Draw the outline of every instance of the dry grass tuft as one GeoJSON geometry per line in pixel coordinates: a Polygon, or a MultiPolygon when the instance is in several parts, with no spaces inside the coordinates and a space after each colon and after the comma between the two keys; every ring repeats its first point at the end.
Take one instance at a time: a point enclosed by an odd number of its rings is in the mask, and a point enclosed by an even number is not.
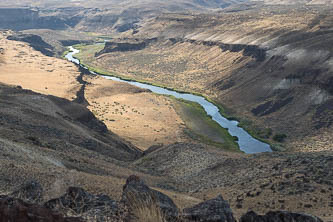
{"type": "Polygon", "coordinates": [[[157,199],[150,195],[145,195],[144,198],[138,198],[138,195],[134,192],[128,192],[127,196],[127,200],[129,205],[129,207],[131,210],[131,215],[135,217],[137,222],[165,222],[167,221],[161,209],[158,205],[156,200],[157,199]]]}

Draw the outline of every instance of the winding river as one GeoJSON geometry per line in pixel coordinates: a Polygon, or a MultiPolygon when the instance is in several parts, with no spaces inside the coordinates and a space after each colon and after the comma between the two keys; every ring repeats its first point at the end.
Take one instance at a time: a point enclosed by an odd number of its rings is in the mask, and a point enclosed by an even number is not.
{"type": "MultiPolygon", "coordinates": [[[[246,153],[250,154],[264,152],[272,152],[270,145],[262,142],[254,138],[243,129],[238,126],[238,122],[233,120],[229,120],[222,116],[219,111],[218,107],[212,103],[208,101],[203,97],[187,93],[180,93],[172,90],[159,87],[147,84],[131,81],[123,80],[119,78],[111,76],[107,76],[101,75],[106,79],[121,82],[126,82],[132,85],[138,86],[138,87],[151,90],[153,92],[158,94],[174,96],[174,97],[179,98],[190,101],[195,102],[201,105],[209,116],[222,127],[227,128],[229,133],[233,136],[238,137],[238,143],[241,150],[246,153]]],[[[68,60],[79,65],[84,68],[88,69],[82,65],[79,60],[72,56],[80,52],[81,51],[69,46],[70,52],[64,57],[68,60]]],[[[98,75],[96,74],[98,73],[92,72],[90,73],[98,75]]]]}

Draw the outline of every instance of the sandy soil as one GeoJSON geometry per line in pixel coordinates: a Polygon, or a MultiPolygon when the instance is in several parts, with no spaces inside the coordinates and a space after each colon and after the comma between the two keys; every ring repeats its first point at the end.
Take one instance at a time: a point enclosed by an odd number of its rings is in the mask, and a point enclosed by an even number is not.
{"type": "Polygon", "coordinates": [[[107,125],[108,129],[142,149],[144,150],[153,145],[160,144],[168,144],[178,142],[187,141],[188,139],[183,133],[184,123],[175,110],[173,106],[173,99],[163,96],[157,95],[128,84],[106,80],[101,77],[87,77],[86,79],[89,83],[86,88],[85,96],[90,105],[88,108],[101,120],[107,125]]]}
{"type": "Polygon", "coordinates": [[[70,62],[60,59],[45,56],[39,52],[33,49],[25,43],[7,40],[4,34],[0,33],[0,48],[3,48],[4,63],[1,64],[0,69],[0,82],[13,85],[19,85],[26,89],[29,89],[39,93],[52,95],[72,100],[76,97],[76,93],[80,86],[76,80],[76,78],[79,74],[76,66],[70,62]]]}
{"type": "MultiPolygon", "coordinates": [[[[125,83],[120,83],[109,81],[99,77],[95,78],[87,77],[88,84],[85,92],[85,96],[91,106],[87,107],[101,120],[107,125],[108,129],[129,141],[140,148],[144,150],[153,145],[160,144],[166,144],[189,141],[189,138],[184,135],[183,130],[186,126],[173,107],[174,100],[170,98],[156,95],[125,83]]],[[[81,87],[76,79],[79,74],[77,67],[73,64],[64,60],[46,56],[33,49],[25,43],[21,42],[6,40],[6,34],[2,32],[0,42],[0,48],[3,48],[3,56],[4,62],[0,66],[0,82],[12,85],[19,85],[26,89],[48,95],[52,95],[72,100],[76,98],[76,93],[81,87]]]]}

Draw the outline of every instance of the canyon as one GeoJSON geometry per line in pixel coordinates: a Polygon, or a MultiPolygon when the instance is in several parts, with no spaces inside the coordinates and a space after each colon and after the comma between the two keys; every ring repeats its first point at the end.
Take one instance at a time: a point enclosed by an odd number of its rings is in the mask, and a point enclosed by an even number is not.
{"type": "Polygon", "coordinates": [[[331,0],[268,1],[206,1],[187,0],[166,2],[149,0],[131,1],[106,0],[78,1],[49,0],[45,1],[4,1],[0,3],[0,216],[10,201],[33,213],[47,212],[48,216],[68,220],[92,221],[91,217],[101,217],[96,221],[107,221],[104,216],[114,217],[112,221],[138,221],[138,216],[131,202],[140,201],[146,196],[126,196],[127,190],[154,193],[153,207],[147,206],[159,212],[169,209],[161,220],[170,220],[176,211],[181,216],[180,221],[195,221],[200,214],[203,222],[210,218],[203,212],[210,205],[220,221],[268,221],[273,218],[286,217],[290,220],[332,221],[333,147],[333,64],[332,59],[333,21],[331,0]],[[237,139],[227,134],[227,129],[214,125],[199,105],[167,96],[160,95],[127,83],[108,80],[91,72],[145,83],[202,96],[219,108],[221,113],[230,120],[235,120],[254,137],[271,145],[273,153],[242,154],[237,145],[237,139]],[[64,59],[70,45],[81,50],[76,56],[86,68],[80,67],[64,59]],[[40,199],[34,200],[19,191],[22,185],[32,183],[40,199]],[[88,208],[80,212],[73,205],[88,204],[88,208]],[[303,211],[314,216],[304,216],[303,211]]]}

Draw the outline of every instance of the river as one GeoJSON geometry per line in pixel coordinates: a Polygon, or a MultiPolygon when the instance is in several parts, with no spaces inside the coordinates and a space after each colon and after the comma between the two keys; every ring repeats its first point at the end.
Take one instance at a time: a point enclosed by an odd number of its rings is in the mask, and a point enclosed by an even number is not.
{"type": "MultiPolygon", "coordinates": [[[[227,128],[229,133],[233,136],[237,136],[239,146],[242,151],[248,154],[258,153],[265,152],[272,152],[270,145],[262,142],[254,138],[242,128],[238,126],[238,122],[234,120],[229,120],[222,116],[219,111],[218,107],[212,103],[208,101],[203,97],[195,95],[188,93],[182,93],[172,90],[134,81],[123,80],[117,77],[101,75],[106,79],[121,82],[126,82],[129,84],[137,86],[141,88],[148,89],[155,93],[159,94],[166,95],[174,96],[175,98],[179,98],[190,101],[195,102],[201,105],[209,116],[222,127],[227,128]]],[[[70,46],[70,52],[64,57],[68,60],[79,65],[84,68],[88,69],[82,65],[79,60],[72,56],[76,54],[80,52],[80,51],[70,46]]],[[[97,75],[97,73],[91,72],[93,74],[97,75]]]]}

